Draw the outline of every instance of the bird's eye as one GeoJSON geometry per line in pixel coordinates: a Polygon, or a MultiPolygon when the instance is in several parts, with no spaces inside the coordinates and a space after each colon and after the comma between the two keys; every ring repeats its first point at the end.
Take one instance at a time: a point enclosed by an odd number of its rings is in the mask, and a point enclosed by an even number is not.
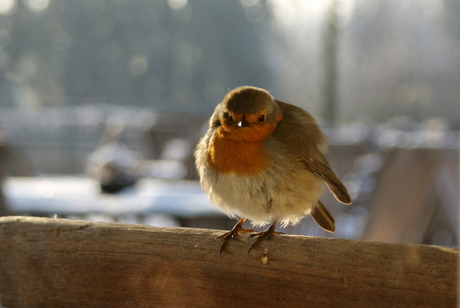
{"type": "Polygon", "coordinates": [[[263,114],[259,116],[258,120],[260,124],[264,123],[266,119],[266,118],[265,114],[263,114]]]}
{"type": "Polygon", "coordinates": [[[228,114],[228,120],[229,122],[233,122],[234,120],[232,116],[233,115],[228,114]]]}

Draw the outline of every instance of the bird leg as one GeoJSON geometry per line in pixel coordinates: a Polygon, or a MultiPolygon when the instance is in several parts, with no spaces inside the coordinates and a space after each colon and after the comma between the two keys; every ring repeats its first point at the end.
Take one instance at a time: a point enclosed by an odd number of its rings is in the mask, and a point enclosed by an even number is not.
{"type": "Polygon", "coordinates": [[[215,238],[215,240],[222,240],[223,242],[220,249],[220,254],[222,257],[222,254],[227,244],[230,239],[235,239],[238,235],[242,233],[246,233],[255,232],[255,230],[251,229],[246,229],[242,227],[243,223],[248,219],[244,217],[243,216],[236,224],[233,228],[233,229],[215,238]]]}
{"type": "Polygon", "coordinates": [[[273,234],[285,234],[282,232],[274,231],[276,227],[278,220],[276,219],[270,226],[266,231],[261,232],[249,235],[248,238],[252,238],[257,236],[257,238],[248,251],[248,255],[250,253],[253,248],[254,248],[259,244],[262,239],[266,239],[268,240],[271,236],[273,234]]]}

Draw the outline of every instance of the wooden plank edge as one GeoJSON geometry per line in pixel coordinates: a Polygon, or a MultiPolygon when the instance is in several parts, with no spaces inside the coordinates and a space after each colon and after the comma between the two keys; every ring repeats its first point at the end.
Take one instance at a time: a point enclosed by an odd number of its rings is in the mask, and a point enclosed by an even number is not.
{"type": "Polygon", "coordinates": [[[185,306],[194,307],[248,306],[259,305],[285,307],[337,306],[344,307],[385,307],[389,305],[396,307],[456,307],[457,302],[459,250],[436,246],[410,245],[290,235],[275,235],[248,254],[248,249],[253,240],[241,237],[231,242],[223,256],[219,254],[220,244],[213,239],[224,231],[181,228],[167,228],[125,224],[28,217],[2,217],[0,221],[0,300],[5,307],[32,307],[36,306],[59,307],[150,307],[154,306],[169,307],[185,306]]]}

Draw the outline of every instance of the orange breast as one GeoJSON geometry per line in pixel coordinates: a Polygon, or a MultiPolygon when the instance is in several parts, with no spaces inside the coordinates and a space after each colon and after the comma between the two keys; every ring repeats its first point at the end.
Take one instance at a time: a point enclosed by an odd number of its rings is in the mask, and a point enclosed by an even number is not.
{"type": "Polygon", "coordinates": [[[271,166],[272,162],[270,153],[263,146],[263,141],[249,142],[227,139],[223,134],[216,132],[209,145],[207,156],[207,162],[213,170],[223,173],[235,173],[238,175],[257,175],[262,173],[271,166]]]}

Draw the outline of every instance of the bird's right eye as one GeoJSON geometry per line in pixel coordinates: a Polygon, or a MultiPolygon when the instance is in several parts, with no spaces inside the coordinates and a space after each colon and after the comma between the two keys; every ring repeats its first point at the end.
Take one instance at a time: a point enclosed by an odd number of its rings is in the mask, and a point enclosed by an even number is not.
{"type": "Polygon", "coordinates": [[[234,120],[232,116],[233,115],[228,114],[228,120],[229,122],[233,122],[234,120]]]}

